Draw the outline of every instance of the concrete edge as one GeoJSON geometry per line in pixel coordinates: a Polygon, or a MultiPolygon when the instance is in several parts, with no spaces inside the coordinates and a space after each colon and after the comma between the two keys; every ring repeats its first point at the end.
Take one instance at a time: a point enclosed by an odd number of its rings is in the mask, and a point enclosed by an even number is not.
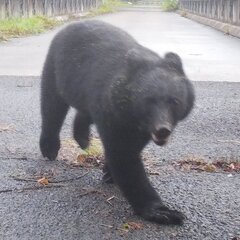
{"type": "Polygon", "coordinates": [[[181,15],[183,17],[185,17],[200,23],[214,28],[226,34],[227,34],[240,38],[240,26],[230,25],[232,24],[225,23],[212,19],[189,13],[185,12],[187,11],[180,10],[176,12],[181,15]]]}

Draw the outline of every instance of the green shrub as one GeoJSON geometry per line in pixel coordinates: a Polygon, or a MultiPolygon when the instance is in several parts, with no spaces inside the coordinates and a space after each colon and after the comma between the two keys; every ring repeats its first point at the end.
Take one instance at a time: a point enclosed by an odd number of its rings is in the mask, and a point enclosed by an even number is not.
{"type": "Polygon", "coordinates": [[[176,0],[163,0],[162,4],[161,5],[162,9],[165,11],[174,11],[178,9],[178,1],[176,0]]]}
{"type": "Polygon", "coordinates": [[[41,16],[32,16],[34,17],[26,18],[13,18],[0,20],[0,41],[5,40],[12,37],[17,37],[26,35],[31,34],[35,34],[40,33],[57,25],[58,23],[56,20],[41,16]]]}
{"type": "Polygon", "coordinates": [[[117,8],[122,6],[126,4],[124,3],[119,0],[104,0],[100,7],[91,11],[90,17],[97,15],[99,15],[109,13],[115,12],[117,8]]]}

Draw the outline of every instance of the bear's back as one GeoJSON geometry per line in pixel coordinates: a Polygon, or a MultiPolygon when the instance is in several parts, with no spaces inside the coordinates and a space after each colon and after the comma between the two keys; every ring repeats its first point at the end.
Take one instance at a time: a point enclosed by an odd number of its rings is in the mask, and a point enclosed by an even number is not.
{"type": "Polygon", "coordinates": [[[58,33],[53,40],[49,52],[49,58],[53,60],[56,85],[58,90],[67,102],[76,107],[76,102],[80,103],[92,102],[99,92],[107,92],[109,87],[116,76],[125,74],[127,69],[126,56],[129,50],[140,46],[128,33],[114,26],[100,21],[92,20],[89,20],[78,23],[70,24],[58,33]],[[90,98],[88,92],[92,92],[96,89],[98,89],[97,93],[90,98]],[[77,99],[73,96],[78,96],[77,99]]]}
{"type": "Polygon", "coordinates": [[[60,49],[64,49],[70,51],[75,51],[79,50],[78,54],[79,53],[87,51],[90,52],[93,50],[97,53],[101,55],[105,50],[105,54],[113,55],[113,52],[118,53],[126,53],[130,49],[136,47],[137,43],[128,33],[118,28],[107,23],[95,20],[89,20],[78,23],[74,23],[69,25],[58,33],[55,37],[52,45],[57,47],[57,53],[60,49]]]}

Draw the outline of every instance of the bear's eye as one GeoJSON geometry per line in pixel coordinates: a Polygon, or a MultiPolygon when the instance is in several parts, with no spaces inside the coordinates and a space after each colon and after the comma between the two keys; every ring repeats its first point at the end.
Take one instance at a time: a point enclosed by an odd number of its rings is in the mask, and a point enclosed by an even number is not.
{"type": "Polygon", "coordinates": [[[170,104],[176,106],[180,105],[180,100],[179,100],[175,98],[170,98],[169,101],[170,104]]]}

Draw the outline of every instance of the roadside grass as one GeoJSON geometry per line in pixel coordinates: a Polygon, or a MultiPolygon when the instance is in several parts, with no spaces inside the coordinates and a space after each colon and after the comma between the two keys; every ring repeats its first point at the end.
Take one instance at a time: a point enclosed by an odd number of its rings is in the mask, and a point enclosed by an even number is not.
{"type": "MultiPolygon", "coordinates": [[[[53,19],[55,18],[51,18],[44,16],[32,16],[34,17],[26,18],[12,18],[0,20],[0,42],[2,41],[6,41],[11,38],[37,34],[41,33],[54,27],[61,24],[64,21],[53,19]]],[[[128,4],[118,0],[104,0],[103,4],[96,9],[92,10],[84,17],[82,18],[87,18],[108,13],[112,13],[116,11],[118,7],[124,6],[128,4]]],[[[69,20],[71,20],[71,16],[69,16],[69,20]]]]}
{"type": "Polygon", "coordinates": [[[55,26],[60,24],[60,22],[54,19],[42,16],[32,16],[34,17],[26,18],[12,18],[0,20],[0,41],[4,41],[9,39],[10,38],[24,36],[32,34],[36,34],[41,33],[45,31],[54,27],[55,26]]]}
{"type": "Polygon", "coordinates": [[[162,10],[167,11],[174,11],[178,9],[178,1],[176,0],[163,0],[161,6],[162,10]]]}
{"type": "Polygon", "coordinates": [[[119,7],[125,6],[128,4],[126,3],[125,3],[119,0],[104,0],[102,5],[99,8],[91,10],[89,15],[87,16],[89,17],[93,17],[99,15],[105,14],[108,13],[112,13],[116,11],[119,7]]]}

